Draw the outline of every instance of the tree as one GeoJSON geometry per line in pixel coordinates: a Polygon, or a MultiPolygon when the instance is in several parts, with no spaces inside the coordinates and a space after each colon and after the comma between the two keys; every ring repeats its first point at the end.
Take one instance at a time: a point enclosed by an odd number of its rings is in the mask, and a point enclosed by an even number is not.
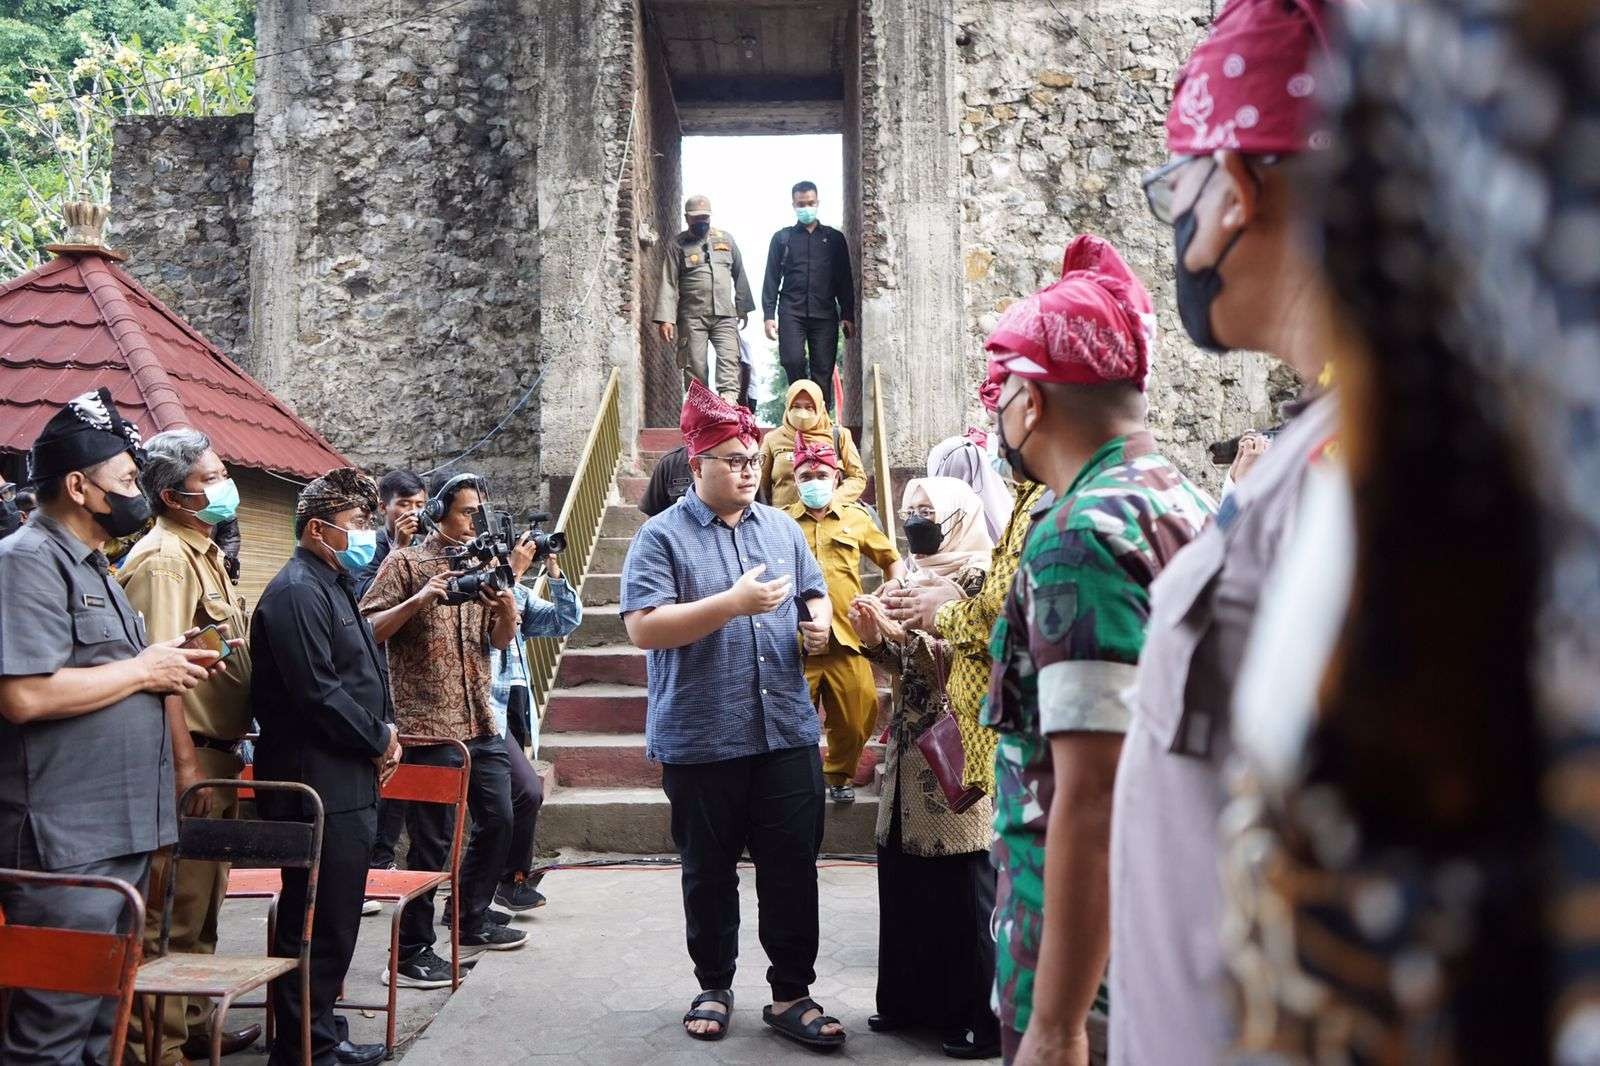
{"type": "Polygon", "coordinates": [[[126,41],[81,34],[82,52],[67,66],[29,66],[30,81],[0,107],[0,144],[7,170],[0,184],[0,269],[10,276],[31,269],[43,259],[45,246],[62,233],[61,204],[69,200],[109,201],[113,128],[116,118],[132,115],[222,115],[249,110],[254,90],[254,43],[239,33],[244,20],[237,7],[228,7],[217,23],[191,12],[184,17],[177,38],[152,49],[135,36],[126,41]]]}

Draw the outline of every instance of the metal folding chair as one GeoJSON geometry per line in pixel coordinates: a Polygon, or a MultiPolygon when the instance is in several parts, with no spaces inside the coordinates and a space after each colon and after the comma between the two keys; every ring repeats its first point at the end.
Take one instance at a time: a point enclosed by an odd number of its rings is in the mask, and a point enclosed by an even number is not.
{"type": "Polygon", "coordinates": [[[134,991],[154,998],[153,1020],[146,1023],[147,1062],[159,1061],[160,1020],[166,995],[217,997],[218,1001],[211,1022],[211,1063],[219,1064],[226,1014],[238,996],[264,986],[277,977],[298,969],[300,975],[302,1059],[311,1062],[310,951],[324,822],[322,801],[313,789],[301,783],[228,780],[206,780],[186,789],[178,803],[181,812],[190,794],[200,789],[275,791],[300,793],[309,803],[313,821],[214,819],[180,815],[173,861],[192,860],[228,863],[239,870],[301,868],[308,869],[307,895],[299,958],[167,953],[176,877],[168,877],[161,921],[160,956],[139,967],[134,991]]]}
{"type": "MultiPolygon", "coordinates": [[[[0,908],[0,989],[21,989],[117,998],[117,1009],[107,1060],[118,1064],[122,1059],[135,988],[134,976],[141,962],[145,907],[136,888],[124,881],[113,878],[0,869],[0,883],[61,888],[88,888],[121,894],[124,905],[121,916],[126,932],[114,933],[15,924],[0,908]]],[[[5,1020],[4,997],[0,997],[0,1026],[5,1020]]]]}
{"type": "MultiPolygon", "coordinates": [[[[416,735],[402,735],[399,739],[401,746],[452,746],[461,754],[461,767],[424,766],[402,763],[381,790],[382,798],[390,800],[454,805],[455,819],[448,869],[439,871],[373,870],[368,872],[364,898],[393,904],[386,1000],[380,1004],[340,1000],[338,1009],[386,1011],[386,1057],[393,1058],[396,1040],[400,918],[407,904],[431,889],[457,884],[463,847],[471,758],[466,746],[457,740],[416,735]]],[[[269,945],[274,934],[281,881],[275,869],[245,869],[230,871],[226,898],[269,898],[268,931],[269,945]]],[[[453,887],[450,908],[452,991],[460,987],[459,907],[453,887]]],[[[270,1042],[275,1021],[268,1003],[266,1031],[270,1042]]],[[[247,766],[244,781],[254,780],[247,766]]]]}

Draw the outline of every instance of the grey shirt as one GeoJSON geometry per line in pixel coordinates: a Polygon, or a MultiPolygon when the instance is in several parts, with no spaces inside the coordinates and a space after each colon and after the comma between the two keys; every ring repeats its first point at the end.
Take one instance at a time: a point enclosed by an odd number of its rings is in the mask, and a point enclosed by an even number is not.
{"type": "Polygon", "coordinates": [[[1132,727],[1124,743],[1115,785],[1111,862],[1112,912],[1110,1063],[1116,1066],[1220,1061],[1233,1033],[1225,997],[1221,930],[1222,910],[1217,823],[1228,794],[1222,774],[1232,747],[1229,711],[1261,591],[1295,510],[1306,473],[1337,429],[1336,396],[1320,397],[1291,421],[1252,471],[1224,501],[1215,520],[1174,558],[1151,585],[1152,611],[1139,667],[1132,727]]]}
{"type": "Polygon", "coordinates": [[[697,237],[685,229],[670,241],[667,247],[654,318],[655,322],[679,322],[696,317],[738,317],[748,314],[754,306],[740,252],[731,235],[713,228],[705,237],[697,237]]]}
{"type": "MultiPolygon", "coordinates": [[[[176,840],[173,762],[162,697],[142,691],[88,714],[16,726],[0,718],[0,866],[19,866],[32,851],[43,869],[52,870],[156,849],[176,840]]],[[[37,511],[24,529],[0,542],[0,676],[50,675],[65,667],[92,667],[135,657],[145,646],[144,626],[99,551],[89,548],[53,519],[37,511]]]]}

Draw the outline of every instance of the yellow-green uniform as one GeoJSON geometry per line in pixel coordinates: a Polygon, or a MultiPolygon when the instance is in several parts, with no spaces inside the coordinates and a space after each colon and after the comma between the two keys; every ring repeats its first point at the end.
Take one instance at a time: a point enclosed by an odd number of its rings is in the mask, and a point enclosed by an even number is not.
{"type": "Polygon", "coordinates": [[[885,572],[901,559],[893,544],[861,505],[831,503],[819,520],[799,501],[785,509],[798,523],[811,550],[823,572],[833,610],[832,635],[826,652],[806,657],[806,674],[813,701],[825,710],[824,730],[827,742],[824,776],[830,786],[849,784],[878,714],[877,691],[869,661],[862,653],[860,640],[846,617],[851,602],[863,592],[859,571],[863,555],[885,572]]]}
{"type": "Polygon", "coordinates": [[[740,252],[730,233],[713,228],[700,237],[685,229],[668,243],[654,318],[656,323],[675,323],[678,366],[709,387],[707,344],[714,345],[717,354],[716,388],[723,398],[737,403],[740,364],[737,320],[755,310],[740,252]]]}

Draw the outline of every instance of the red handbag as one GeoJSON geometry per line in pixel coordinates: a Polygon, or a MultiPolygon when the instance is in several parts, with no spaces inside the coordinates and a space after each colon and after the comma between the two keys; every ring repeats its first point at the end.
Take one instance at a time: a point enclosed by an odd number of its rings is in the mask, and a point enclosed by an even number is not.
{"type": "MultiPolygon", "coordinates": [[[[963,779],[966,758],[958,724],[952,712],[947,708],[932,725],[917,736],[915,743],[934,774],[952,812],[961,814],[983,798],[985,790],[978,786],[965,786],[963,779]]],[[[938,678],[938,695],[945,695],[947,691],[947,668],[943,646],[936,639],[930,641],[938,678]]]]}

